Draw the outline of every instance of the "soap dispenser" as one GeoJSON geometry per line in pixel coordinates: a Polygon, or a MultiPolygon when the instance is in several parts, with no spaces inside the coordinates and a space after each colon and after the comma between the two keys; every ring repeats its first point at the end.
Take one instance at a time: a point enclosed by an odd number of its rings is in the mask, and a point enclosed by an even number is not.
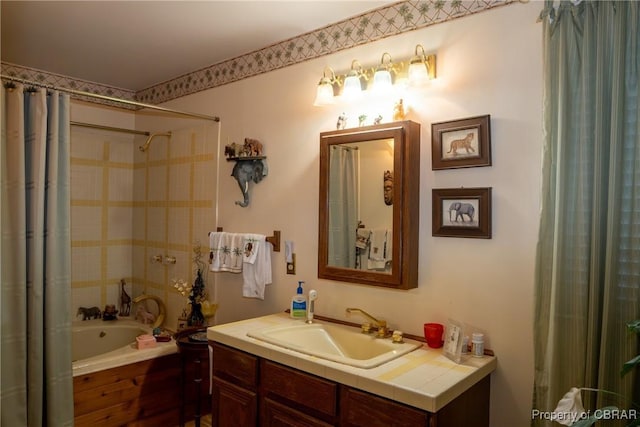
{"type": "Polygon", "coordinates": [[[303,292],[304,292],[302,286],[304,282],[299,280],[298,287],[296,293],[292,298],[291,305],[290,314],[292,318],[301,319],[306,319],[307,300],[303,292]]]}

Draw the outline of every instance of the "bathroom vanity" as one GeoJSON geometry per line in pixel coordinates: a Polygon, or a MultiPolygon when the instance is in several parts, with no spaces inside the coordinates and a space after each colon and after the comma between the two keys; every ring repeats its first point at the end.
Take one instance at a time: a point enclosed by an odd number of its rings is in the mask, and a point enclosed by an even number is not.
{"type": "Polygon", "coordinates": [[[304,321],[291,319],[285,314],[277,314],[208,328],[207,335],[213,350],[213,387],[212,404],[213,426],[405,426],[450,427],[466,425],[481,427],[489,425],[490,374],[498,364],[494,357],[468,358],[458,365],[443,356],[440,349],[432,349],[424,346],[368,370],[306,354],[249,337],[248,333],[278,325],[299,324],[304,321]]]}

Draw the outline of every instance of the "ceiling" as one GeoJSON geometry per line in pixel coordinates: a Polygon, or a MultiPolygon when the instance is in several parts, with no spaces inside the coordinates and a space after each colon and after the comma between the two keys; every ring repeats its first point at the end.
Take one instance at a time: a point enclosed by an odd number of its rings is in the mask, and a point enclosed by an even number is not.
{"type": "Polygon", "coordinates": [[[331,0],[313,1],[156,1],[148,0],[126,1],[10,1],[2,0],[1,4],[1,60],[5,62],[133,91],[138,91],[212,65],[271,45],[392,3],[394,1],[362,1],[331,0]]]}

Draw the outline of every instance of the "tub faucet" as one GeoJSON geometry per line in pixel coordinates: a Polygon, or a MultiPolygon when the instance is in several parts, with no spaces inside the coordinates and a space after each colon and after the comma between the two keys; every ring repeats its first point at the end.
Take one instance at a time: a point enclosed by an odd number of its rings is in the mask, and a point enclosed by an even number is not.
{"type": "Polygon", "coordinates": [[[165,305],[162,299],[153,295],[143,294],[133,299],[133,303],[138,303],[145,300],[150,299],[155,301],[158,306],[159,312],[152,327],[153,329],[161,327],[165,319],[166,311],[165,305]]]}
{"type": "MultiPolygon", "coordinates": [[[[387,335],[387,323],[385,320],[377,319],[368,313],[361,309],[357,308],[346,308],[346,312],[350,314],[356,312],[361,314],[365,317],[372,321],[378,329],[377,336],[383,338],[387,335]]],[[[369,332],[363,329],[363,332],[369,332]]]]}

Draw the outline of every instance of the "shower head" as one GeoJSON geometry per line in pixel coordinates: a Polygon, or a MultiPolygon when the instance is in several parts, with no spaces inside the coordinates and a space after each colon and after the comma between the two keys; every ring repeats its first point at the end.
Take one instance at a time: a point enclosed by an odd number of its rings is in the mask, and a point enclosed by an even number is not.
{"type": "Polygon", "coordinates": [[[168,132],[164,133],[155,133],[151,134],[143,145],[139,146],[139,150],[144,153],[149,147],[154,137],[158,136],[162,136],[171,137],[171,132],[168,132]]]}

